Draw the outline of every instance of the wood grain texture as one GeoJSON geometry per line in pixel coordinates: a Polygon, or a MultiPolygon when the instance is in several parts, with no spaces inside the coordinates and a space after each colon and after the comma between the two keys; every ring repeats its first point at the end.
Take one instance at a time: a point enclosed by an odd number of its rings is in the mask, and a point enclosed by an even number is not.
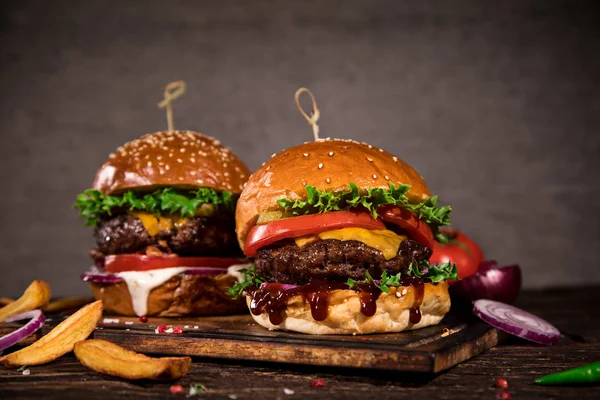
{"type": "MultiPolygon", "coordinates": [[[[600,387],[541,387],[533,384],[533,380],[540,376],[594,361],[600,360],[600,325],[596,305],[600,300],[600,286],[591,288],[529,292],[523,294],[518,305],[547,319],[568,335],[555,347],[544,347],[512,338],[492,349],[443,373],[437,374],[399,373],[395,371],[383,371],[250,362],[204,358],[195,358],[190,373],[179,382],[185,387],[191,383],[201,383],[207,386],[207,392],[198,398],[230,399],[232,394],[239,399],[313,398],[318,399],[412,399],[417,398],[438,399],[494,399],[498,390],[493,387],[495,380],[500,377],[508,379],[511,397],[517,399],[600,399],[600,387]],[[327,387],[311,388],[311,382],[318,377],[325,380],[327,387]],[[294,391],[294,395],[286,396],[284,388],[294,391]]],[[[170,383],[130,382],[100,375],[81,366],[73,356],[69,355],[47,365],[30,368],[30,375],[26,376],[14,370],[0,369],[0,399],[34,399],[45,398],[105,400],[109,398],[126,399],[140,398],[157,399],[170,397],[170,383]]]]}
{"type": "Polygon", "coordinates": [[[290,332],[270,331],[254,323],[250,315],[185,319],[166,319],[150,318],[146,324],[133,317],[110,317],[102,319],[100,328],[95,332],[94,337],[111,341],[138,352],[177,355],[188,355],[232,359],[338,367],[366,368],[418,372],[440,372],[472,357],[496,345],[503,336],[488,325],[471,316],[460,316],[456,313],[449,313],[440,324],[427,328],[393,334],[369,335],[308,335],[290,332]],[[157,325],[178,326],[183,328],[183,334],[155,333],[157,325]]]}

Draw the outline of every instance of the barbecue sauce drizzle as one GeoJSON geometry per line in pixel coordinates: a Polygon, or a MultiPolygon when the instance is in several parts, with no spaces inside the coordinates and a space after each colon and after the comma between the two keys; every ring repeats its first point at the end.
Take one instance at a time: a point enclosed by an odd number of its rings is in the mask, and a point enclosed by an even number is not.
{"type": "MultiPolygon", "coordinates": [[[[334,290],[353,290],[358,293],[362,314],[368,317],[374,316],[376,309],[376,302],[382,291],[372,283],[361,283],[351,289],[346,283],[329,282],[322,280],[313,280],[307,284],[286,290],[283,284],[273,283],[247,291],[251,296],[250,312],[257,316],[263,313],[268,313],[271,324],[278,325],[284,320],[282,315],[286,308],[288,300],[297,295],[302,296],[303,300],[308,302],[311,308],[311,315],[315,321],[324,321],[328,315],[329,297],[334,290]]],[[[412,324],[417,324],[421,319],[420,307],[424,296],[424,284],[422,279],[414,277],[407,277],[401,280],[401,286],[412,286],[415,292],[414,297],[414,303],[410,310],[410,315],[409,319],[412,324]]]]}

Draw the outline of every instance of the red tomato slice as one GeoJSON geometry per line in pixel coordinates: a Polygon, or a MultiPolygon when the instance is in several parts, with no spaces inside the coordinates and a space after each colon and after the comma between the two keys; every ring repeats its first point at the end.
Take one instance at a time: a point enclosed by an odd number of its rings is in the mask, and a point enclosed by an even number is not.
{"type": "Polygon", "coordinates": [[[175,267],[204,267],[221,268],[225,269],[232,265],[240,264],[248,261],[243,258],[196,257],[158,256],[150,256],[138,254],[124,254],[120,255],[110,255],[105,258],[105,271],[108,273],[115,273],[127,271],[144,271],[175,267]]]}
{"type": "Polygon", "coordinates": [[[418,218],[417,215],[403,208],[395,206],[382,206],[378,211],[384,221],[398,226],[405,231],[415,240],[431,249],[433,249],[435,243],[432,231],[426,223],[418,218]]]}
{"type": "Polygon", "coordinates": [[[265,247],[280,240],[294,238],[314,234],[318,234],[330,230],[353,227],[369,229],[387,229],[382,221],[372,218],[371,214],[367,212],[341,211],[334,211],[325,213],[300,216],[287,218],[271,222],[264,225],[257,225],[250,230],[245,243],[244,253],[250,257],[256,257],[258,249],[265,247]]]}

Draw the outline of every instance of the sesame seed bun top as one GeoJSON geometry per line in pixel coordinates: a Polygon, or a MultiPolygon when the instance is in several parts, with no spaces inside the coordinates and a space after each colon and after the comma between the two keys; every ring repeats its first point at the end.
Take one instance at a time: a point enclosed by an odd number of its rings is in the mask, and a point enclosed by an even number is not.
{"type": "Polygon", "coordinates": [[[412,186],[406,194],[410,201],[417,203],[431,196],[429,189],[421,176],[409,165],[399,158],[383,150],[370,145],[349,140],[335,139],[320,140],[304,143],[275,154],[255,172],[251,175],[242,192],[237,204],[236,215],[236,223],[238,240],[242,249],[249,231],[255,225],[259,215],[267,211],[282,210],[276,201],[282,198],[287,198],[293,200],[306,198],[305,185],[315,186],[319,190],[338,192],[348,190],[350,183],[355,183],[363,193],[372,188],[389,188],[390,181],[393,185],[408,184],[412,186]]]}
{"type": "Polygon", "coordinates": [[[190,131],[168,131],[147,134],[118,148],[98,170],[92,187],[106,194],[121,193],[128,190],[150,191],[162,187],[172,187],[186,189],[205,187],[239,194],[250,173],[246,165],[227,148],[214,138],[190,131]]]}

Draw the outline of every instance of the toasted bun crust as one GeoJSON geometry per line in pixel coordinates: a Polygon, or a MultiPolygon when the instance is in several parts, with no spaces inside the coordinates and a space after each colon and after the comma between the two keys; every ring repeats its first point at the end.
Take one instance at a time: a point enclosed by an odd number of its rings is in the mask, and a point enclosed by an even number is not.
{"type": "Polygon", "coordinates": [[[367,144],[348,140],[328,139],[310,142],[290,148],[274,155],[255,172],[249,178],[237,204],[236,221],[238,239],[242,250],[247,235],[262,212],[282,209],[275,201],[282,198],[297,199],[306,198],[305,186],[310,185],[322,190],[337,192],[349,189],[349,184],[354,183],[364,192],[371,188],[389,188],[390,183],[411,185],[411,189],[406,193],[410,201],[419,202],[431,195],[429,189],[421,176],[409,165],[390,153],[367,144]]]}
{"type": "MultiPolygon", "coordinates": [[[[375,315],[371,317],[364,316],[360,311],[359,295],[354,290],[334,290],[329,297],[329,316],[323,321],[316,321],[312,318],[310,305],[299,295],[289,299],[282,324],[276,326],[270,323],[269,316],[265,313],[258,316],[253,315],[254,320],[259,324],[271,330],[279,329],[310,334],[358,334],[400,332],[438,324],[450,309],[450,299],[447,282],[435,284],[425,284],[423,301],[420,307],[421,319],[419,323],[413,324],[409,321],[410,309],[414,303],[415,289],[410,286],[406,287],[390,288],[390,294],[382,293],[376,302],[377,308],[375,315]],[[399,297],[395,296],[397,292],[401,294],[406,293],[399,297]]],[[[250,305],[250,296],[247,296],[247,304],[250,305]]]]}
{"type": "Polygon", "coordinates": [[[168,131],[147,134],[120,147],[109,158],[98,171],[92,187],[106,194],[120,193],[131,189],[149,191],[161,187],[192,188],[203,187],[240,193],[250,172],[241,160],[214,138],[190,131],[168,131]]]}
{"type": "MultiPolygon", "coordinates": [[[[148,297],[147,305],[148,309],[147,316],[173,317],[199,315],[214,315],[231,314],[245,309],[243,299],[234,300],[228,296],[227,290],[238,281],[234,276],[227,274],[212,276],[177,275],[151,291],[148,297]]],[[[94,296],[99,300],[103,300],[104,309],[126,316],[135,316],[129,291],[125,282],[121,281],[117,283],[103,284],[89,282],[94,296]]]]}

